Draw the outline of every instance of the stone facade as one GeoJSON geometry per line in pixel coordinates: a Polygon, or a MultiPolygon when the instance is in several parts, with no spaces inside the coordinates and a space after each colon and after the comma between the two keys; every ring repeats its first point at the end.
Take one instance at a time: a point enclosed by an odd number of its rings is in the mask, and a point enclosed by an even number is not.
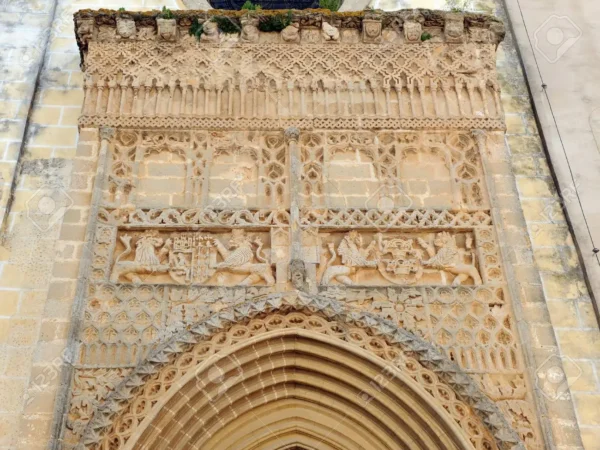
{"type": "MultiPolygon", "coordinates": [[[[259,337],[258,320],[285,320],[286,327],[316,331],[323,321],[352,324],[347,341],[356,346],[355,335],[381,335],[383,341],[368,344],[369,348],[391,345],[411,360],[398,368],[402,374],[419,367],[415,382],[435,375],[436,390],[429,402],[449,408],[441,398],[451,392],[457,429],[450,428],[476,448],[560,446],[565,434],[558,429],[572,410],[567,390],[557,392],[555,384],[540,385],[535,369],[543,368],[548,355],[536,353],[537,344],[551,343],[538,333],[533,338],[519,325],[535,288],[537,271],[513,270],[511,263],[523,261],[512,229],[524,230],[509,202],[515,200],[514,178],[504,141],[504,123],[494,53],[502,33],[497,21],[469,16],[457,30],[456,16],[391,14],[325,19],[317,14],[296,17],[298,39],[286,40],[285,33],[257,33],[257,42],[236,42],[217,32],[218,42],[197,42],[186,34],[192,12],[187,12],[170,28],[131,14],[135,27],[119,25],[113,14],[84,12],[77,16],[78,37],[84,51],[86,73],[79,150],[72,174],[98,174],[85,188],[92,196],[82,201],[77,226],[62,225],[61,236],[89,241],[73,258],[73,268],[60,259],[55,265],[54,285],[60,289],[61,279],[80,279],[75,294],[75,326],[70,337],[74,369],[65,370],[70,385],[61,432],[64,447],[96,447],[101,442],[126,443],[134,433],[142,442],[167,442],[169,422],[156,423],[156,434],[128,427],[133,405],[154,401],[152,386],[168,391],[172,370],[221,333],[259,337]],[[429,42],[414,38],[417,27],[434,35],[429,42]],[[179,330],[190,326],[191,336],[179,330]]],[[[194,390],[182,389],[182,395],[197,395],[194,390]]],[[[514,131],[509,113],[508,132],[514,131]]]]}

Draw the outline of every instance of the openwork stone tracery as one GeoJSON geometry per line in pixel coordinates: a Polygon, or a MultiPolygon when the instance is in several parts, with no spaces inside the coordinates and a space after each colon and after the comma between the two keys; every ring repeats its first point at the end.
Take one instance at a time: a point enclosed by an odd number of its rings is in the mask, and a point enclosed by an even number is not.
{"type": "MultiPolygon", "coordinates": [[[[170,398],[206,359],[268,331],[294,329],[333,337],[390,363],[432,396],[427,402],[447,415],[448,448],[538,448],[542,446],[525,373],[495,226],[491,165],[503,136],[503,123],[495,72],[495,49],[503,30],[490,18],[430,12],[423,15],[403,12],[352,17],[294,13],[294,23],[280,33],[258,32],[251,16],[241,17],[242,33],[231,37],[208,25],[199,43],[188,36],[189,13],[174,21],[83,12],[75,18],[87,77],[81,127],[101,127],[101,148],[92,231],[91,254],[75,371],[65,432],[65,446],[94,449],[151,448],[191,447],[166,423],[151,422],[170,398]],[[430,42],[419,41],[424,29],[433,34],[430,42]]],[[[268,395],[256,393],[239,399],[239,412],[270,404],[268,395]]]]}

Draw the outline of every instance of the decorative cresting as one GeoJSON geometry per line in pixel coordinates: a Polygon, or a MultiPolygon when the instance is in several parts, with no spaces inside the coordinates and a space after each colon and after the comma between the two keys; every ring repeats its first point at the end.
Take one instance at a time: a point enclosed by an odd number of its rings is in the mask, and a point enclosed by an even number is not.
{"type": "MultiPolygon", "coordinates": [[[[294,407],[305,408],[304,401],[313,401],[318,414],[325,414],[325,405],[330,418],[344,418],[355,424],[360,416],[376,425],[373,430],[366,424],[357,425],[368,430],[363,438],[375,443],[361,448],[466,448],[469,444],[478,449],[524,449],[522,442],[506,421],[501,411],[458,366],[432,345],[376,315],[349,308],[334,300],[299,292],[271,294],[262,300],[249,301],[221,311],[204,320],[177,333],[132,372],[96,410],[77,449],[150,448],[214,448],[207,443],[228,439],[232,445],[219,448],[254,448],[233,445],[250,438],[234,431],[243,425],[250,410],[269,419],[269,412],[261,409],[269,404],[295,399],[299,401],[294,407]],[[330,400],[324,403],[319,400],[319,394],[328,393],[330,400]],[[340,351],[332,352],[333,360],[326,353],[327,345],[340,351]]],[[[255,438],[263,438],[265,434],[257,433],[255,438]]],[[[315,428],[315,436],[323,431],[315,428]]],[[[335,441],[335,433],[328,438],[335,441]]]]}
{"type": "Polygon", "coordinates": [[[89,126],[278,130],[292,126],[302,129],[420,129],[425,128],[504,129],[499,87],[495,71],[495,48],[504,36],[503,24],[490,16],[414,10],[390,13],[374,12],[348,14],[294,11],[288,26],[280,32],[260,32],[273,12],[190,11],[176,12],[176,19],[162,19],[148,14],[120,13],[104,10],[99,12],[79,11],[74,18],[85,69],[85,96],[80,125],[89,126]],[[216,16],[238,28],[239,33],[223,33],[212,19],[216,16]],[[196,19],[204,31],[199,42],[187,32],[196,19]]]}

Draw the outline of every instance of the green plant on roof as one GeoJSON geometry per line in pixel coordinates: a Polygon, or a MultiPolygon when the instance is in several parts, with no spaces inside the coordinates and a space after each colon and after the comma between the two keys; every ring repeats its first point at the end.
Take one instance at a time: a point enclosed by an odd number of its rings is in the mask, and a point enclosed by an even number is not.
{"type": "Polygon", "coordinates": [[[427,32],[423,32],[421,36],[421,41],[423,41],[423,42],[431,39],[432,37],[432,35],[431,34],[427,32]]]}
{"type": "Polygon", "coordinates": [[[159,15],[160,18],[165,19],[174,19],[175,17],[172,11],[164,6],[163,7],[161,12],[159,15]]]}
{"type": "Polygon", "coordinates": [[[319,8],[323,9],[327,9],[331,11],[338,11],[338,10],[341,6],[341,0],[319,0],[319,8]]]}
{"type": "Polygon", "coordinates": [[[445,9],[452,12],[464,12],[472,8],[473,4],[473,0],[445,0],[444,10],[445,9]]]}
{"type": "Polygon", "coordinates": [[[195,36],[199,41],[203,32],[203,24],[200,23],[197,17],[195,17],[192,21],[192,23],[189,29],[189,35],[195,36]]]}
{"type": "Polygon", "coordinates": [[[258,27],[260,31],[267,32],[277,31],[281,31],[292,23],[292,11],[288,9],[287,14],[278,14],[270,16],[263,17],[260,19],[258,27]]]}
{"type": "Polygon", "coordinates": [[[118,13],[122,13],[127,11],[126,10],[124,7],[120,7],[118,10],[118,13]]]}
{"type": "Polygon", "coordinates": [[[252,1],[250,0],[246,0],[246,1],[241,8],[241,10],[259,11],[263,8],[259,5],[252,3],[252,1]]]}
{"type": "Polygon", "coordinates": [[[217,24],[220,31],[225,34],[232,34],[239,33],[241,29],[240,25],[235,18],[231,17],[221,16],[214,16],[211,20],[217,24]]]}

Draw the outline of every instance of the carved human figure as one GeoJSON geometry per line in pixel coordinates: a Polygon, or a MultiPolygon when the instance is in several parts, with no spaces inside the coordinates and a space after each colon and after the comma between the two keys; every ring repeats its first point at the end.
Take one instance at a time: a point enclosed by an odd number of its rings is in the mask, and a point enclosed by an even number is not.
{"type": "Polygon", "coordinates": [[[233,230],[232,237],[229,242],[229,248],[225,247],[219,240],[213,239],[212,243],[224,261],[214,265],[213,268],[217,270],[239,274],[245,274],[248,276],[239,284],[244,285],[252,285],[262,280],[264,280],[267,285],[271,285],[275,282],[271,266],[262,254],[262,242],[258,237],[253,241],[247,236],[243,230],[233,230]],[[256,252],[253,248],[253,244],[257,245],[256,252]],[[259,263],[253,263],[254,257],[259,263]]]}
{"type": "Polygon", "coordinates": [[[356,231],[350,231],[343,239],[339,245],[336,253],[334,244],[329,242],[328,247],[331,257],[327,261],[325,256],[322,259],[319,272],[322,273],[321,280],[321,284],[325,285],[330,284],[334,280],[345,285],[352,285],[354,284],[350,277],[360,268],[377,268],[378,264],[377,260],[372,258],[377,247],[377,243],[374,239],[367,248],[363,248],[363,237],[356,231]],[[338,252],[341,258],[342,265],[331,265],[337,257],[338,252]]]}
{"type": "MultiPolygon", "coordinates": [[[[428,243],[422,238],[418,239],[419,244],[424,248],[429,255],[430,259],[422,261],[423,265],[439,270],[443,270],[452,274],[457,275],[454,279],[452,285],[460,285],[470,277],[475,285],[482,285],[482,280],[477,269],[474,264],[474,260],[470,265],[463,262],[461,253],[457,246],[454,236],[447,232],[441,232],[436,235],[433,246],[428,243]]],[[[472,238],[468,235],[465,248],[470,249],[472,244],[472,238]]]]}

